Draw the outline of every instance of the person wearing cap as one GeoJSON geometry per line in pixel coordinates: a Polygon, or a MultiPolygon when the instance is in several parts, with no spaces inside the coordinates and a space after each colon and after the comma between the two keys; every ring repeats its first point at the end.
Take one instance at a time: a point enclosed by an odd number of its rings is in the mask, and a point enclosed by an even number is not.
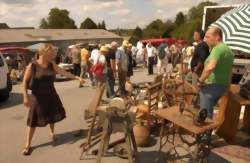
{"type": "Polygon", "coordinates": [[[128,40],[124,40],[121,47],[118,48],[116,52],[116,61],[118,74],[119,82],[119,87],[121,96],[125,96],[127,94],[125,88],[126,79],[127,75],[128,67],[128,58],[126,53],[127,47],[128,49],[129,44],[128,40]]]}
{"type": "Polygon", "coordinates": [[[114,84],[115,86],[116,70],[115,60],[116,58],[115,54],[116,52],[118,47],[118,43],[113,41],[108,49],[108,53],[105,55],[106,63],[106,95],[108,98],[112,98],[115,97],[114,84]]]}

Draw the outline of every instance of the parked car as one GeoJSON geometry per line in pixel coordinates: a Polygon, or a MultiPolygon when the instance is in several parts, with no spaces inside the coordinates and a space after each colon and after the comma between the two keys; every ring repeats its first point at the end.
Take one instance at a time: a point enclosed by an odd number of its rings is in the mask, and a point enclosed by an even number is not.
{"type": "Polygon", "coordinates": [[[1,75],[0,80],[0,101],[4,101],[8,100],[10,92],[11,92],[12,88],[12,83],[10,78],[9,69],[8,71],[8,66],[1,52],[0,53],[0,77],[1,75]]]}

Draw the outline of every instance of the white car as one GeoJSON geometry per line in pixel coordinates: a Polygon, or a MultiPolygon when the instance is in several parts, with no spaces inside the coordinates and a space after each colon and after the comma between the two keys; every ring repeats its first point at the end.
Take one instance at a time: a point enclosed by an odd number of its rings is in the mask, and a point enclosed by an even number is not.
{"type": "Polygon", "coordinates": [[[11,80],[9,75],[10,75],[8,70],[8,66],[2,54],[0,52],[0,101],[4,101],[8,100],[9,96],[9,92],[10,93],[12,89],[12,85],[11,80]]]}
{"type": "MultiPolygon", "coordinates": [[[[58,66],[66,71],[71,72],[72,74],[73,70],[73,64],[65,63],[59,63],[58,66]]],[[[59,74],[57,74],[56,77],[58,79],[65,79],[65,77],[59,74]]]]}

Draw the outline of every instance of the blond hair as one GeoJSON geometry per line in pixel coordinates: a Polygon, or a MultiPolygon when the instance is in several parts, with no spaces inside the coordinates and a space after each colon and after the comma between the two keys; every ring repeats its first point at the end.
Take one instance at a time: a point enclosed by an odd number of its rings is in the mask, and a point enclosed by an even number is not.
{"type": "Polygon", "coordinates": [[[48,43],[44,43],[46,44],[41,45],[38,50],[38,55],[39,57],[45,55],[46,53],[47,55],[49,51],[50,52],[54,51],[53,45],[48,43]]]}

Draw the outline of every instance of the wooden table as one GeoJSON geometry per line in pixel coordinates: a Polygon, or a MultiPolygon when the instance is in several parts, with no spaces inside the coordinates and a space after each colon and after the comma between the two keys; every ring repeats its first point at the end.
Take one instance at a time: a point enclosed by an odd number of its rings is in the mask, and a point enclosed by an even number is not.
{"type": "Polygon", "coordinates": [[[169,108],[168,108],[157,111],[156,114],[157,115],[161,118],[165,119],[171,122],[175,125],[184,129],[190,133],[197,135],[201,134],[209,130],[215,129],[218,125],[219,124],[214,121],[207,119],[203,125],[199,126],[195,125],[193,122],[193,116],[190,112],[184,111],[182,115],[179,111],[179,107],[178,106],[174,106],[169,108]]]}
{"type": "Polygon", "coordinates": [[[240,95],[239,93],[240,89],[239,85],[231,85],[228,97],[229,98],[227,106],[225,112],[225,119],[220,128],[218,129],[217,134],[222,137],[229,141],[233,141],[234,138],[238,129],[238,127],[240,116],[242,106],[245,106],[245,110],[243,120],[243,130],[250,134],[250,100],[248,100],[241,96],[240,95]]]}
{"type": "MultiPolygon", "coordinates": [[[[187,150],[194,160],[198,161],[202,161],[207,156],[207,152],[209,151],[210,142],[209,140],[207,141],[202,139],[205,133],[211,133],[211,130],[217,128],[219,123],[216,121],[208,119],[205,121],[203,125],[199,126],[195,125],[193,121],[193,116],[190,112],[186,111],[184,111],[182,115],[179,111],[179,107],[178,106],[174,106],[169,108],[163,109],[156,111],[156,115],[163,119],[167,120],[169,123],[173,124],[173,128],[172,129],[168,128],[166,129],[169,130],[167,135],[162,135],[162,133],[166,133],[163,131],[164,123],[162,126],[160,137],[160,147],[159,151],[161,151],[162,147],[167,143],[163,143],[163,137],[169,138],[170,134],[174,135],[173,136],[173,139],[176,133],[181,137],[182,131],[186,131],[185,134],[190,134],[195,140],[194,142],[190,143],[188,143],[182,139],[181,139],[182,143],[180,144],[175,144],[173,140],[173,145],[175,145],[170,149],[173,149],[178,146],[182,146],[185,150],[185,148],[183,145],[185,142],[189,147],[191,146],[195,146],[195,150],[193,151],[189,150],[192,148],[187,149],[187,150]],[[171,131],[171,130],[175,130],[176,127],[176,131],[172,132],[171,131]]],[[[169,151],[166,153],[170,153],[169,151]]]]}

